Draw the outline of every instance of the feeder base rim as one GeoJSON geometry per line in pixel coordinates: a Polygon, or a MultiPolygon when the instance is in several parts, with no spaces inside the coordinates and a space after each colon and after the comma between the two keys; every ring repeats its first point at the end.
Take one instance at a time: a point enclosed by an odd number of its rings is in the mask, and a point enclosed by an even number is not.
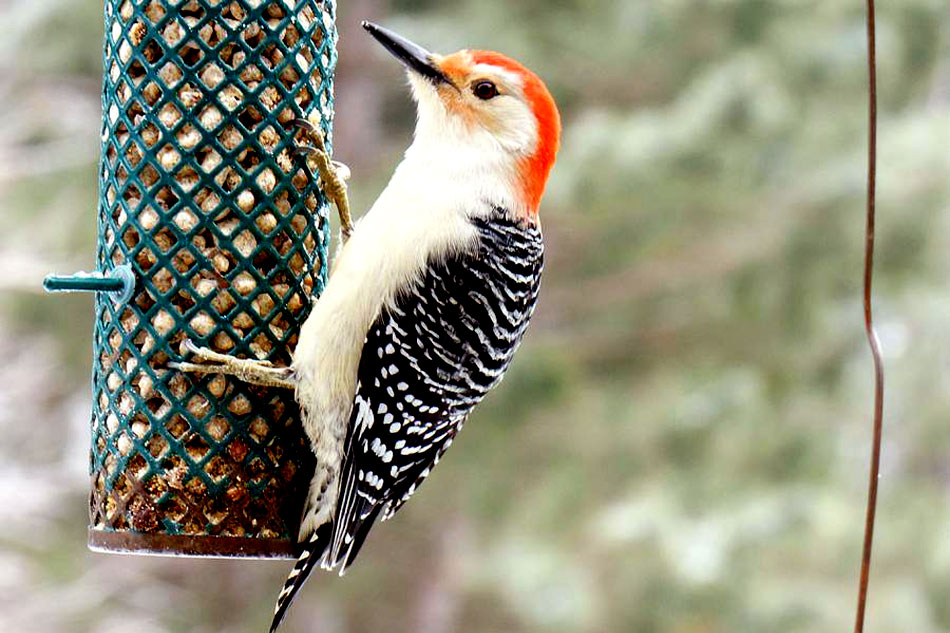
{"type": "Polygon", "coordinates": [[[272,539],[244,537],[202,535],[198,536],[138,533],[125,531],[106,531],[93,528],[88,529],[88,549],[95,552],[111,554],[195,558],[290,559],[294,559],[293,544],[289,539],[272,539]]]}

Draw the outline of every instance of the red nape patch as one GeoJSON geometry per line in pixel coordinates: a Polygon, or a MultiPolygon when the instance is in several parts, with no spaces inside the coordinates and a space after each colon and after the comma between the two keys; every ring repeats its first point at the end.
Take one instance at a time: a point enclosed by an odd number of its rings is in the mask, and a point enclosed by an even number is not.
{"type": "Polygon", "coordinates": [[[536,216],[549,174],[554,164],[559,145],[561,128],[559,113],[553,98],[543,81],[533,72],[518,62],[500,53],[489,51],[469,51],[474,63],[494,65],[517,74],[522,78],[526,97],[535,115],[538,126],[538,145],[534,154],[522,161],[520,173],[526,203],[531,214],[536,216]]]}

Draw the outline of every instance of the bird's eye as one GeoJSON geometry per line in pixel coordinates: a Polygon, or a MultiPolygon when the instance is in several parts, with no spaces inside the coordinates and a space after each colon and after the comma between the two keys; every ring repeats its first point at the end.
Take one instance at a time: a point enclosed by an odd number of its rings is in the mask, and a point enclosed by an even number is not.
{"type": "Polygon", "coordinates": [[[485,100],[491,99],[499,94],[496,85],[492,82],[487,80],[483,80],[475,83],[472,88],[474,95],[480,99],[485,100]]]}

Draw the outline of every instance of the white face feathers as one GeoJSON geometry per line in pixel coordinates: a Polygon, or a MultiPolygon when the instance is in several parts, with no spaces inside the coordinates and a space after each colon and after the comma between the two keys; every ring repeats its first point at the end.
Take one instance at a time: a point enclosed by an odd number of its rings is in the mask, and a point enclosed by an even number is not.
{"type": "Polygon", "coordinates": [[[518,75],[505,69],[487,64],[476,64],[463,76],[459,73],[449,77],[450,83],[437,83],[409,69],[408,73],[412,94],[418,105],[417,140],[451,140],[453,144],[475,146],[506,154],[511,160],[530,155],[535,151],[538,139],[537,122],[523,92],[523,82],[518,75]]]}

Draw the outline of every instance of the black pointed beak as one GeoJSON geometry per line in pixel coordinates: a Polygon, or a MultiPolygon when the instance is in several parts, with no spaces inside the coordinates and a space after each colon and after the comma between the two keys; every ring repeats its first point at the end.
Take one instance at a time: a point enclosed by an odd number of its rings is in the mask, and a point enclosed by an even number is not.
{"type": "Polygon", "coordinates": [[[361,25],[394,56],[411,70],[437,84],[442,83],[451,83],[435,63],[430,52],[414,43],[385,28],[373,23],[364,20],[361,25]]]}

